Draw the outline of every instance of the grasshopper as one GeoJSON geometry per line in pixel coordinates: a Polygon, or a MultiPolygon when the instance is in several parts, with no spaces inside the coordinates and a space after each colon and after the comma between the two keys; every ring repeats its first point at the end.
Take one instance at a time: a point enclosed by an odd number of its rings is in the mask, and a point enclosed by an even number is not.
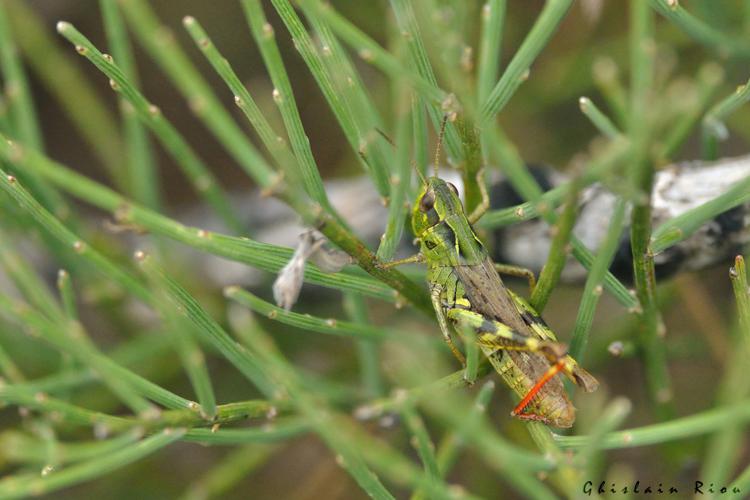
{"type": "MultiPolygon", "coordinates": [[[[587,392],[596,390],[598,381],[567,354],[567,346],[557,341],[556,336],[530,304],[505,286],[498,272],[527,276],[533,289],[535,276],[529,271],[493,263],[473,227],[489,206],[489,198],[480,177],[479,187],[483,200],[471,214],[466,215],[455,186],[438,177],[436,171],[434,176],[426,179],[420,174],[422,186],[413,206],[411,222],[414,235],[420,246],[420,252],[405,259],[383,263],[382,268],[423,261],[428,266],[427,277],[432,301],[443,337],[456,358],[465,366],[465,357],[452,341],[451,329],[470,328],[475,334],[476,342],[509,387],[522,399],[510,414],[524,420],[540,421],[551,426],[563,428],[571,427],[575,419],[575,410],[557,373],[562,373],[587,392]]],[[[439,162],[439,139],[435,165],[439,162]]]]}

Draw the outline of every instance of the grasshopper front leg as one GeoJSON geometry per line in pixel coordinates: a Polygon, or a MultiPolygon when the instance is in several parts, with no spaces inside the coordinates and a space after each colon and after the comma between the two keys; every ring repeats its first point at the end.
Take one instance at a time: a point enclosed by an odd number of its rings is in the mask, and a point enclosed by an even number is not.
{"type": "Polygon", "coordinates": [[[425,258],[421,253],[417,253],[406,258],[385,262],[379,262],[375,265],[381,269],[387,269],[395,267],[406,264],[417,263],[424,262],[425,258]]]}

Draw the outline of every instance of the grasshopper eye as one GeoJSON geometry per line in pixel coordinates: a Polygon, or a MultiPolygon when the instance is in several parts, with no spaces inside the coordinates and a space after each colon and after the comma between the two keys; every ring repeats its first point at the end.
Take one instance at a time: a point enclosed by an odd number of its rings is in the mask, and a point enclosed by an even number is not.
{"type": "Polygon", "coordinates": [[[421,212],[426,213],[433,209],[435,201],[435,196],[434,192],[430,190],[425,193],[422,197],[419,203],[419,208],[421,212]]]}
{"type": "Polygon", "coordinates": [[[449,182],[447,182],[447,184],[453,193],[457,196],[459,196],[459,193],[457,187],[453,184],[449,182]]]}

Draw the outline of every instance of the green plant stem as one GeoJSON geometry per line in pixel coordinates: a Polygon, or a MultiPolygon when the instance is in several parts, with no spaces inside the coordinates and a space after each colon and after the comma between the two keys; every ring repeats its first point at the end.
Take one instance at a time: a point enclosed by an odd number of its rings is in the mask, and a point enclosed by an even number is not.
{"type": "Polygon", "coordinates": [[[193,408],[195,404],[151,382],[129,370],[122,367],[100,352],[87,336],[80,323],[63,321],[59,319],[53,321],[44,317],[39,313],[29,308],[26,304],[12,301],[4,296],[0,296],[0,310],[6,316],[34,331],[58,349],[76,358],[80,363],[90,366],[117,395],[135,411],[146,415],[153,414],[156,409],[142,397],[150,398],[170,408],[193,408]]]}
{"type": "MultiPolygon", "coordinates": [[[[499,163],[503,165],[509,181],[516,191],[524,198],[536,204],[538,211],[548,224],[555,224],[558,215],[547,205],[541,202],[543,191],[538,183],[527,169],[517,150],[508,141],[498,128],[491,129],[492,133],[491,151],[499,163]]],[[[628,308],[634,308],[637,302],[624,285],[607,270],[604,285],[622,305],[628,308]]],[[[571,235],[572,254],[585,268],[590,269],[594,259],[592,254],[578,238],[571,235]]]]}
{"type": "Polygon", "coordinates": [[[38,16],[27,2],[18,0],[3,0],[15,32],[24,34],[16,38],[27,62],[47,89],[61,106],[78,132],[88,144],[110,177],[117,186],[122,186],[122,161],[124,149],[116,124],[116,120],[93,87],[80,71],[70,56],[59,48],[56,38],[50,34],[47,23],[38,16]]]}
{"type": "Polygon", "coordinates": [[[631,20],[630,41],[631,71],[631,106],[629,130],[634,146],[630,175],[632,184],[640,191],[632,207],[630,239],[633,258],[633,272],[636,294],[640,304],[639,347],[645,366],[650,397],[661,419],[665,420],[671,417],[673,410],[671,405],[672,397],[671,384],[667,367],[663,336],[665,332],[656,301],[656,287],[653,254],[650,244],[651,230],[651,197],[654,175],[654,168],[647,159],[649,119],[647,107],[650,97],[650,86],[653,79],[653,58],[648,47],[652,40],[653,21],[648,6],[645,2],[633,2],[630,9],[631,20]]]}
{"type": "Polygon", "coordinates": [[[653,231],[651,238],[651,251],[656,254],[662,252],[673,245],[687,238],[712,218],[732,208],[740,205],[750,200],[750,176],[735,184],[724,193],[665,222],[653,231]]]}
{"type": "Polygon", "coordinates": [[[581,97],[579,100],[579,107],[582,113],[592,122],[599,132],[609,139],[614,139],[620,136],[620,132],[614,123],[587,97],[581,97]]]}
{"type": "MultiPolygon", "coordinates": [[[[233,237],[185,226],[158,213],[136,204],[106,187],[31,150],[23,150],[17,145],[8,144],[4,137],[0,136],[0,156],[14,162],[24,168],[32,169],[73,195],[85,201],[112,213],[117,221],[124,224],[134,224],[155,233],[204,251],[253,266],[271,272],[277,272],[284,267],[293,253],[291,249],[258,242],[245,238],[233,237]]],[[[391,301],[397,298],[393,290],[374,280],[347,272],[332,274],[323,273],[313,266],[307,265],[305,273],[306,279],[313,283],[335,288],[342,288],[391,301]]],[[[130,284],[127,289],[144,300],[148,295],[145,289],[137,290],[140,285],[130,284]]],[[[72,247],[77,238],[60,236],[63,242],[72,247]]],[[[53,234],[68,234],[67,229],[54,227],[53,234]]],[[[429,302],[420,291],[420,299],[430,307],[429,302]]],[[[125,282],[126,277],[115,280],[125,282]]],[[[370,260],[370,266],[374,268],[374,263],[370,260]]],[[[381,272],[385,276],[391,276],[385,272],[381,272]]],[[[361,248],[354,243],[355,248],[361,248]]],[[[333,229],[339,228],[334,224],[333,229]]]]}
{"type": "Polygon", "coordinates": [[[681,114],[681,118],[668,124],[670,131],[663,140],[655,155],[659,162],[672,159],[682,145],[688,140],[696,125],[700,123],[706,110],[710,105],[724,78],[724,72],[722,68],[715,64],[710,63],[701,68],[698,78],[698,96],[689,108],[681,114]]]}
{"type": "MultiPolygon", "coordinates": [[[[750,421],[750,403],[745,402],[706,411],[686,417],[677,418],[667,422],[605,434],[599,444],[600,449],[619,449],[653,445],[665,443],[670,441],[684,439],[714,432],[726,426],[750,421]]],[[[567,436],[553,435],[556,441],[562,448],[579,448],[590,443],[588,436],[567,436]]]]}
{"type": "Polygon", "coordinates": [[[3,77],[6,102],[13,125],[17,132],[17,137],[38,149],[43,149],[43,141],[27,77],[25,73],[15,45],[5,2],[0,7],[0,67],[3,77]]]}
{"type": "Polygon", "coordinates": [[[543,311],[552,292],[558,283],[570,251],[569,242],[578,212],[578,196],[580,189],[580,181],[574,180],[569,186],[564,209],[554,228],[552,241],[548,257],[541,271],[536,285],[531,294],[530,303],[539,313],[543,311]]]}
{"type": "MultiPolygon", "coordinates": [[[[368,131],[362,129],[362,120],[355,113],[352,107],[337,91],[334,78],[299,17],[290,3],[286,0],[272,0],[272,4],[281,18],[290,34],[298,50],[327,101],[350,145],[355,151],[367,154],[362,149],[368,142],[363,133],[368,131]]],[[[383,196],[388,196],[388,171],[385,165],[377,165],[373,168],[363,159],[365,167],[370,173],[379,193],[383,196]]],[[[254,22],[262,12],[258,0],[244,0],[243,5],[251,27],[255,33],[257,29],[254,22]]]]}
{"type": "Polygon", "coordinates": [[[750,289],[748,286],[748,278],[746,269],[745,260],[740,254],[735,259],[735,263],[734,267],[730,269],[730,276],[737,305],[740,328],[744,342],[743,348],[750,354],[750,289]]]}
{"type": "Polygon", "coordinates": [[[113,82],[110,86],[132,105],[141,121],[151,129],[164,147],[183,169],[194,188],[216,212],[233,232],[244,233],[243,226],[232,209],[227,197],[208,168],[178,131],[162,114],[159,108],[149,102],[132,84],[110,57],[106,57],[83,35],[70,24],[62,21],[57,26],[57,31],[76,47],[77,52],[85,57],[113,82]]]}
{"type": "Polygon", "coordinates": [[[70,320],[77,321],[79,318],[76,302],[75,293],[70,275],[66,270],[62,269],[58,271],[57,286],[65,315],[70,320]]]}
{"type": "MultiPolygon", "coordinates": [[[[142,438],[144,430],[136,427],[113,438],[94,441],[60,442],[57,445],[57,465],[68,464],[103,456],[116,451],[121,448],[142,438]]],[[[38,438],[18,431],[8,431],[0,435],[0,441],[3,459],[13,463],[46,464],[48,459],[47,444],[38,438]]]]}
{"type": "Polygon", "coordinates": [[[479,56],[477,66],[477,93],[479,104],[486,102],[494,84],[498,78],[499,66],[502,44],[502,39],[506,14],[507,0],[488,0],[482,8],[481,19],[482,26],[479,47],[479,56]]]}
{"type": "Polygon", "coordinates": [[[738,86],[734,92],[713,106],[704,116],[702,122],[702,136],[703,158],[710,161],[718,159],[718,142],[725,139],[728,133],[724,122],[730,115],[750,99],[750,80],[744,84],[738,86]]]}
{"type": "MultiPolygon", "coordinates": [[[[29,83],[16,47],[9,17],[7,13],[7,6],[5,2],[0,5],[0,70],[4,83],[4,104],[6,108],[8,132],[15,138],[31,145],[38,149],[43,149],[43,142],[29,83]]],[[[48,209],[57,214],[63,215],[70,212],[70,208],[55,190],[31,173],[16,172],[30,187],[48,209]]]]}
{"type": "MultiPolygon", "coordinates": [[[[361,383],[366,392],[368,398],[373,398],[380,397],[384,392],[384,383],[380,368],[380,362],[379,343],[373,340],[362,339],[357,341],[361,383]]],[[[356,324],[364,326],[371,324],[371,320],[368,314],[367,307],[364,298],[360,294],[350,293],[346,293],[344,299],[344,307],[351,321],[356,324]]]]}
{"type": "MultiPolygon", "coordinates": [[[[70,231],[57,219],[40,205],[20,184],[17,179],[0,170],[0,190],[4,191],[16,201],[22,210],[29,214],[33,219],[51,235],[76,254],[90,263],[103,274],[116,282],[135,296],[145,300],[148,296],[148,291],[136,280],[70,231]]],[[[22,158],[25,154],[17,145],[9,144],[6,138],[0,136],[0,156],[18,159],[22,158]]]]}
{"type": "Polygon", "coordinates": [[[337,35],[359,53],[361,58],[377,67],[390,76],[396,78],[406,78],[413,87],[417,94],[434,103],[442,103],[449,97],[447,93],[421,76],[412,66],[404,66],[395,56],[384,49],[376,42],[349,21],[335,11],[328,3],[324,3],[317,0],[299,0],[305,8],[319,16],[337,35]]]}
{"type": "Polygon", "coordinates": [[[480,126],[486,124],[496,116],[507,103],[517,89],[526,78],[531,65],[546,44],[559,26],[572,4],[572,0],[547,0],[545,6],[531,30],[514,56],[482,107],[479,120],[480,126]]]}
{"type": "Polygon", "coordinates": [[[382,341],[387,339],[399,341],[409,341],[409,335],[405,332],[392,331],[387,329],[367,324],[329,319],[318,318],[308,315],[285,310],[261,299],[247,291],[235,286],[231,286],[224,289],[224,296],[260,314],[285,324],[306,330],[320,333],[354,337],[358,339],[382,341]]]}
{"type": "MultiPolygon", "coordinates": [[[[166,351],[168,335],[162,335],[161,332],[140,336],[112,351],[106,355],[119,365],[132,365],[140,362],[151,361],[151,357],[159,355],[166,351]]],[[[25,382],[24,386],[31,391],[55,394],[70,389],[87,385],[98,380],[94,372],[87,368],[78,368],[25,382]]]]}
{"type": "Polygon", "coordinates": [[[167,289],[168,285],[162,278],[161,272],[152,272],[147,262],[143,259],[139,262],[142,268],[146,270],[145,276],[149,283],[154,299],[154,304],[164,323],[195,393],[200,405],[200,412],[208,419],[212,419],[216,414],[216,399],[204,355],[196,341],[192,325],[170,307],[167,289]]]}
{"type": "Polygon", "coordinates": [[[19,384],[25,382],[26,378],[11,356],[6,351],[1,345],[0,348],[0,374],[12,383],[19,384]]]}
{"type": "Polygon", "coordinates": [[[119,4],[124,12],[127,21],[139,42],[169,78],[186,100],[194,114],[199,118],[231,155],[242,169],[261,186],[267,186],[274,182],[275,175],[243,131],[231,117],[200,73],[180,47],[170,29],[159,22],[148,2],[141,0],[120,0],[119,4]]]}
{"type": "Polygon", "coordinates": [[[410,140],[413,134],[411,127],[412,123],[410,111],[412,107],[410,102],[413,97],[406,88],[401,88],[398,92],[397,103],[395,107],[396,123],[396,146],[397,152],[396,165],[390,179],[390,196],[388,202],[388,216],[386,228],[376,253],[379,260],[386,262],[392,260],[398,245],[401,241],[406,220],[404,216],[405,207],[408,202],[406,196],[409,191],[412,176],[410,161],[410,140]]]}
{"type": "Polygon", "coordinates": [[[601,460],[602,449],[601,447],[606,436],[621,425],[632,409],[632,403],[627,399],[619,397],[612,400],[597,419],[595,424],[588,435],[588,440],[576,455],[575,459],[578,463],[582,464],[585,470],[581,477],[595,477],[598,472],[597,463],[601,460]]]}
{"type": "MultiPolygon", "coordinates": [[[[284,139],[275,132],[246,87],[240,80],[229,63],[219,52],[196,19],[189,16],[183,19],[183,24],[198,47],[204,54],[215,70],[227,85],[234,95],[236,105],[240,108],[259,136],[265,147],[283,170],[286,182],[296,185],[302,181],[299,179],[298,162],[284,139]]],[[[263,188],[270,191],[280,187],[281,178],[276,177],[256,178],[256,182],[263,188]]],[[[326,201],[324,195],[322,200],[326,201]]]]}
{"type": "Polygon", "coordinates": [[[0,495],[4,498],[22,498],[32,495],[40,495],[47,494],[62,488],[94,478],[102,476],[112,471],[143,458],[169,445],[182,438],[185,430],[167,429],[157,434],[146,438],[136,443],[128,445],[113,453],[71,466],[62,470],[41,477],[29,474],[25,475],[10,476],[0,481],[0,495]]]}
{"type": "MultiPolygon", "coordinates": [[[[283,78],[286,85],[282,86],[283,91],[276,90],[274,98],[280,109],[292,143],[294,155],[281,137],[275,133],[250,94],[232,69],[231,65],[220,53],[196,19],[189,16],[183,19],[183,24],[195,43],[227,85],[235,97],[235,102],[243,112],[253,126],[268,150],[283,169],[287,182],[294,184],[300,183],[300,173],[308,195],[329,212],[333,211],[327,196],[310,148],[310,142],[302,126],[292,91],[284,70],[283,78]]],[[[275,68],[284,66],[277,51],[275,55],[279,57],[275,62],[275,68]]],[[[276,85],[284,85],[281,81],[275,81],[276,85]]],[[[282,78],[274,73],[275,77],[282,78]]]]}
{"type": "MultiPolygon", "coordinates": [[[[460,391],[443,392],[436,397],[434,390],[429,397],[419,400],[419,406],[438,420],[445,428],[452,429],[461,428],[467,441],[485,462],[502,475],[513,488],[531,498],[554,498],[551,491],[528,472],[554,469],[560,465],[555,458],[549,455],[544,457],[519,448],[509,442],[493,430],[485,418],[472,421],[467,415],[471,413],[466,411],[471,405],[460,391]]],[[[427,374],[419,370],[408,370],[408,363],[396,372],[398,380],[411,384],[418,384],[418,388],[429,387],[434,384],[425,385],[425,381],[430,379],[427,374]]],[[[399,390],[395,395],[396,404],[411,404],[415,395],[412,391],[399,390]]]]}
{"type": "MultiPolygon", "coordinates": [[[[397,21],[398,27],[404,39],[412,63],[419,75],[433,86],[437,87],[437,80],[428,57],[412,5],[408,0],[390,0],[390,4],[397,21]]],[[[445,146],[449,157],[456,161],[462,159],[461,139],[453,124],[448,122],[445,129],[445,146]]],[[[445,101],[441,103],[430,103],[427,107],[427,111],[436,130],[440,128],[443,117],[448,110],[444,109],[445,101]]]]}
{"type": "Polygon", "coordinates": [[[474,426],[478,420],[483,419],[495,388],[495,381],[489,380],[483,384],[462,425],[456,428],[452,429],[442,441],[437,451],[437,459],[441,477],[445,477],[458,459],[461,451],[466,445],[465,428],[474,426]]]}
{"type": "Polygon", "coordinates": [[[480,141],[480,132],[475,129],[470,121],[465,119],[459,119],[456,126],[462,141],[464,162],[462,164],[462,175],[464,186],[464,205],[467,213],[472,213],[482,201],[482,192],[481,183],[486,189],[486,181],[483,169],[484,161],[483,163],[482,147],[480,141]]]}
{"type": "MultiPolygon", "coordinates": [[[[750,380],[747,376],[746,360],[750,352],[750,298],[744,258],[738,255],[729,274],[736,300],[739,322],[739,330],[734,336],[735,347],[730,354],[721,382],[717,391],[716,406],[729,405],[736,401],[745,399],[750,391],[750,380]]],[[[714,434],[708,444],[701,472],[701,476],[716,484],[726,484],[732,470],[736,468],[737,462],[741,455],[744,426],[734,424],[719,430],[714,434]]]]}
{"type": "Polygon", "coordinates": [[[286,411],[289,406],[283,402],[270,402],[262,400],[240,401],[222,405],[218,405],[215,417],[209,420],[196,411],[195,407],[162,411],[152,415],[135,417],[120,417],[90,410],[63,401],[33,390],[32,384],[7,385],[0,389],[0,395],[4,402],[30,408],[47,414],[56,413],[61,420],[68,424],[92,427],[105,434],[125,432],[137,428],[149,433],[156,432],[168,427],[211,427],[254,419],[264,419],[270,414],[286,411]]]}
{"type": "Polygon", "coordinates": [[[426,428],[423,420],[413,406],[407,404],[402,407],[401,412],[405,425],[412,437],[412,444],[416,449],[428,478],[434,486],[441,478],[435,454],[435,448],[433,443],[426,428]]]}
{"type": "Polygon", "coordinates": [[[594,315],[601,294],[604,277],[617,249],[624,226],[625,214],[625,202],[620,198],[613,212],[608,230],[600,246],[587,278],[570,345],[570,353],[577,361],[582,361],[588,342],[588,338],[594,315]]]}
{"type": "Polygon", "coordinates": [[[593,81],[599,91],[603,96],[614,117],[614,122],[623,127],[628,121],[627,95],[623,85],[618,74],[618,68],[614,60],[610,58],[600,57],[594,61],[592,72],[593,81]]]}
{"type": "MultiPolygon", "coordinates": [[[[280,354],[270,338],[255,325],[245,332],[248,337],[248,344],[258,351],[259,359],[263,365],[266,373],[290,394],[290,400],[331,449],[335,452],[342,467],[350,473],[363,489],[375,498],[393,498],[362,460],[362,455],[375,464],[391,479],[398,484],[428,485],[427,477],[407,460],[391,450],[388,446],[359,430],[349,419],[334,413],[326,407],[325,402],[313,391],[306,390],[302,385],[298,375],[287,363],[280,354]]],[[[435,498],[453,498],[441,484],[429,490],[435,498]]]]}
{"type": "MultiPolygon", "coordinates": [[[[322,57],[328,71],[342,98],[352,110],[353,115],[364,134],[364,142],[359,144],[359,157],[378,172],[389,172],[394,161],[394,152],[391,144],[379,131],[384,130],[385,125],[377,104],[371,97],[364,80],[340,41],[335,36],[329,25],[303,4],[299,5],[320,44],[322,57]]],[[[377,185],[379,179],[372,179],[377,185]]]]}
{"type": "Polygon", "coordinates": [[[12,240],[10,233],[0,229],[0,262],[6,274],[27,301],[46,315],[49,319],[60,319],[64,318],[59,305],[49,289],[40,277],[28,263],[10,244],[12,240]]]}
{"type": "Polygon", "coordinates": [[[281,441],[287,441],[291,439],[310,432],[311,426],[302,419],[295,417],[281,418],[276,422],[258,427],[234,429],[218,429],[194,428],[189,430],[185,436],[184,441],[200,443],[206,445],[234,446],[251,443],[260,444],[277,443],[281,441]]]}
{"type": "MultiPolygon", "coordinates": [[[[540,217],[542,211],[556,209],[564,200],[570,188],[570,183],[566,183],[545,192],[538,201],[527,201],[518,205],[502,209],[488,211],[478,222],[479,228],[493,229],[540,217]]],[[[581,189],[598,181],[620,165],[628,157],[630,150],[629,142],[624,141],[615,141],[599,156],[591,161],[588,167],[579,178],[581,189]]]]}
{"type": "MultiPolygon", "coordinates": [[[[119,103],[125,141],[128,152],[128,193],[137,201],[150,208],[158,210],[161,205],[160,196],[160,182],[155,157],[146,130],[139,120],[131,104],[125,99],[120,96],[119,103]]],[[[112,55],[125,76],[134,86],[138,86],[136,66],[122,16],[115,0],[100,0],[99,4],[107,37],[108,44],[112,55]]]]}
{"type": "Polygon", "coordinates": [[[144,272],[150,274],[161,282],[172,307],[179,313],[184,314],[189,321],[194,325],[196,333],[201,340],[213,346],[249,380],[265,393],[270,393],[272,385],[268,378],[259,367],[256,357],[233,339],[205,310],[195,298],[177,282],[165,274],[163,270],[142,252],[136,252],[135,258],[140,264],[144,272]]]}
{"type": "Polygon", "coordinates": [[[668,0],[649,0],[650,6],[672,22],[692,39],[712,49],[723,57],[736,57],[745,58],[750,57],[750,43],[740,38],[735,38],[715,29],[687,12],[679,3],[668,0]]]}
{"type": "Polygon", "coordinates": [[[6,385],[0,387],[0,400],[7,404],[14,404],[47,413],[55,412],[60,420],[72,425],[79,425],[91,427],[101,426],[105,428],[116,427],[127,428],[129,422],[126,418],[113,416],[99,412],[93,411],[50,397],[43,393],[35,393],[21,385],[6,385]]]}

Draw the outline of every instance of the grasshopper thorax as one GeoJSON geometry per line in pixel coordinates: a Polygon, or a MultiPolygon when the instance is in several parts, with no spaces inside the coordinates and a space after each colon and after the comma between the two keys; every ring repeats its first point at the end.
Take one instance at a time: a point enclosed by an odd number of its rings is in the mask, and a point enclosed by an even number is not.
{"type": "Polygon", "coordinates": [[[415,236],[420,243],[420,251],[429,265],[442,266],[452,266],[479,262],[485,255],[480,241],[475,234],[467,219],[456,186],[438,177],[430,177],[426,181],[415,201],[412,213],[412,228],[415,236]]]}

